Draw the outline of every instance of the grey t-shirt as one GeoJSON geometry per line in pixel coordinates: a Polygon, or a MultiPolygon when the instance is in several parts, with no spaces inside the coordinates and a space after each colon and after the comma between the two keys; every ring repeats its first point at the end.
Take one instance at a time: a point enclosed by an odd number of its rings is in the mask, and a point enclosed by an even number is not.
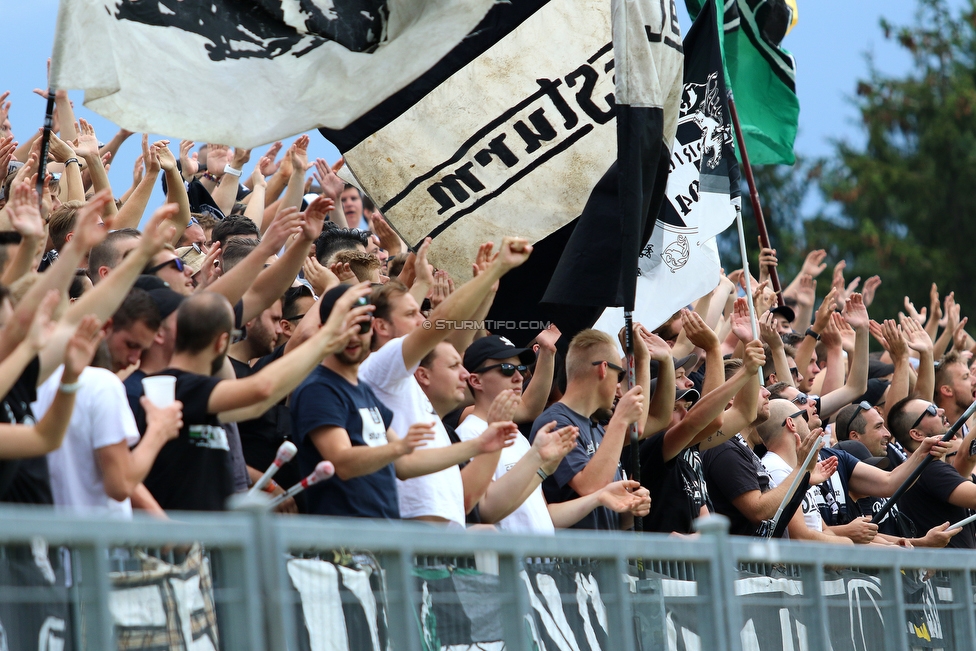
{"type": "MultiPolygon", "coordinates": [[[[566,455],[554,473],[542,483],[543,492],[548,503],[560,503],[569,501],[580,497],[568,484],[584,468],[596,452],[603,440],[605,431],[603,426],[572,410],[562,403],[555,403],[547,409],[534,421],[529,440],[534,441],[536,432],[547,423],[555,420],[558,428],[570,425],[575,426],[579,429],[576,447],[566,455]]],[[[572,527],[577,529],[618,530],[620,525],[619,515],[608,508],[599,506],[572,527]]],[[[622,480],[624,477],[618,460],[613,481],[622,480]]]]}

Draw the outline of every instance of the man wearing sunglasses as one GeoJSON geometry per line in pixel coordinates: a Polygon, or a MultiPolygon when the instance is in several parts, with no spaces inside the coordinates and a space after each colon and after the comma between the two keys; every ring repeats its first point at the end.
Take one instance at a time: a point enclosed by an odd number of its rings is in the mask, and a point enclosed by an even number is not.
{"type": "MultiPolygon", "coordinates": [[[[916,525],[919,531],[926,531],[964,519],[972,509],[976,509],[976,484],[967,477],[962,477],[953,466],[943,461],[936,461],[928,464],[916,482],[901,498],[898,504],[901,509],[916,525]]],[[[891,407],[888,414],[888,423],[892,434],[907,451],[913,452],[908,461],[891,474],[912,462],[931,440],[937,441],[948,431],[948,424],[941,409],[932,403],[909,396],[891,407]]],[[[948,543],[949,548],[976,549],[976,538],[973,525],[969,524],[956,534],[948,543]]],[[[945,450],[944,444],[940,443],[941,449],[945,450]]]]}
{"type": "MultiPolygon", "coordinates": [[[[794,469],[804,461],[797,454],[803,439],[811,435],[823,435],[820,427],[812,430],[808,422],[808,412],[785,400],[770,401],[770,418],[756,429],[768,451],[761,460],[763,466],[769,473],[770,486],[774,488],[784,483],[791,484],[794,469]]],[[[853,544],[851,540],[825,529],[817,504],[822,500],[817,486],[836,470],[838,460],[831,458],[811,474],[810,483],[799,510],[793,514],[786,528],[790,539],[805,540],[838,544],[853,544]]]]}
{"type": "MultiPolygon", "coordinates": [[[[560,428],[571,424],[580,430],[576,445],[564,458],[554,473],[543,481],[543,492],[549,504],[568,502],[596,492],[610,484],[624,479],[619,460],[628,438],[628,427],[635,422],[642,429],[646,407],[642,382],[649,384],[649,354],[642,338],[635,337],[635,362],[639,384],[628,391],[613,406],[624,379],[622,361],[617,351],[617,344],[611,336],[598,330],[584,330],[576,335],[570,343],[566,359],[567,389],[560,401],[549,407],[534,422],[530,441],[540,429],[554,420],[560,428]],[[610,419],[605,428],[602,423],[610,419]]],[[[627,524],[616,512],[600,506],[576,523],[572,528],[607,530],[625,529],[627,524]]],[[[663,361],[670,362],[670,353],[663,361]]]]}
{"type": "Polygon", "coordinates": [[[153,258],[143,271],[143,275],[154,275],[167,282],[173,290],[186,296],[192,294],[195,286],[192,277],[193,273],[191,269],[176,253],[172,246],[168,246],[153,258]]]}

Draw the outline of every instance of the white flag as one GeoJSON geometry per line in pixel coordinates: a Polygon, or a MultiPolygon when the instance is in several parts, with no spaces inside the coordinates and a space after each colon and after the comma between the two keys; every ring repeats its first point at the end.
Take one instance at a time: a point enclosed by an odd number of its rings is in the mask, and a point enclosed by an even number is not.
{"type": "Polygon", "coordinates": [[[127,129],[251,148],[318,127],[342,128],[428,71],[474,30],[493,5],[495,0],[178,0],[61,0],[55,46],[52,84],[58,89],[84,89],[86,107],[127,129]]]}

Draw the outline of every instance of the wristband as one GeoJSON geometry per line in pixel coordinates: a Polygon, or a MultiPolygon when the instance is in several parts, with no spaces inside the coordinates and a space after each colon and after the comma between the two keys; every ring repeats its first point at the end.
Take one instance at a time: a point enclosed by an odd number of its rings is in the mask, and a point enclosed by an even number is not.
{"type": "Polygon", "coordinates": [[[544,481],[549,478],[549,475],[545,473],[545,471],[540,467],[537,471],[538,476],[544,481]]]}
{"type": "Polygon", "coordinates": [[[202,176],[203,178],[211,181],[216,182],[218,181],[218,177],[212,174],[208,171],[204,172],[202,176]]]}
{"type": "Polygon", "coordinates": [[[227,164],[224,169],[224,173],[240,178],[242,176],[243,170],[241,169],[234,169],[231,165],[227,164]]]}
{"type": "Polygon", "coordinates": [[[82,387],[82,383],[79,381],[72,383],[60,383],[59,387],[59,391],[65,394],[74,394],[82,387]]]}
{"type": "Polygon", "coordinates": [[[73,163],[78,164],[80,169],[81,165],[79,159],[75,157],[74,157],[67,159],[63,164],[64,167],[73,162],[73,163]]]}
{"type": "Polygon", "coordinates": [[[805,336],[809,336],[814,338],[815,340],[820,341],[821,337],[821,335],[815,332],[812,328],[808,328],[805,333],[805,336]]]}

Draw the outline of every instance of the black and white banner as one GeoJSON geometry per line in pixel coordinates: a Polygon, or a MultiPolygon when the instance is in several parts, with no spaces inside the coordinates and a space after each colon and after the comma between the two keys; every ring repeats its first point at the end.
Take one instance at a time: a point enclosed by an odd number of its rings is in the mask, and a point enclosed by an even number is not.
{"type": "MultiPolygon", "coordinates": [[[[739,202],[739,175],[735,155],[719,39],[719,24],[714,1],[708,1],[703,7],[684,42],[684,83],[676,137],[671,151],[666,196],[649,240],[641,252],[638,266],[637,295],[634,313],[635,320],[652,329],[662,324],[677,311],[713,290],[720,279],[720,263],[714,238],[731,224],[735,217],[735,202],[739,202]]],[[[615,334],[623,323],[622,310],[609,308],[601,317],[596,327],[615,334]]]]}
{"type": "Polygon", "coordinates": [[[495,2],[489,0],[226,0],[61,0],[54,54],[54,84],[56,88],[85,90],[85,106],[128,129],[251,147],[324,126],[341,129],[425,73],[473,31],[495,2]]]}
{"type": "Polygon", "coordinates": [[[539,7],[529,15],[501,7],[483,51],[456,51],[444,64],[456,69],[446,78],[429,78],[429,88],[420,88],[404,100],[408,106],[382,106],[372,115],[371,130],[322,132],[338,146],[356,179],[409,244],[417,244],[429,235],[433,240],[429,259],[438,267],[448,270],[455,279],[471,278],[471,263],[480,243],[518,234],[535,243],[578,217],[594,186],[615,160],[614,86],[609,4],[604,0],[525,1],[525,7],[539,7]]]}

